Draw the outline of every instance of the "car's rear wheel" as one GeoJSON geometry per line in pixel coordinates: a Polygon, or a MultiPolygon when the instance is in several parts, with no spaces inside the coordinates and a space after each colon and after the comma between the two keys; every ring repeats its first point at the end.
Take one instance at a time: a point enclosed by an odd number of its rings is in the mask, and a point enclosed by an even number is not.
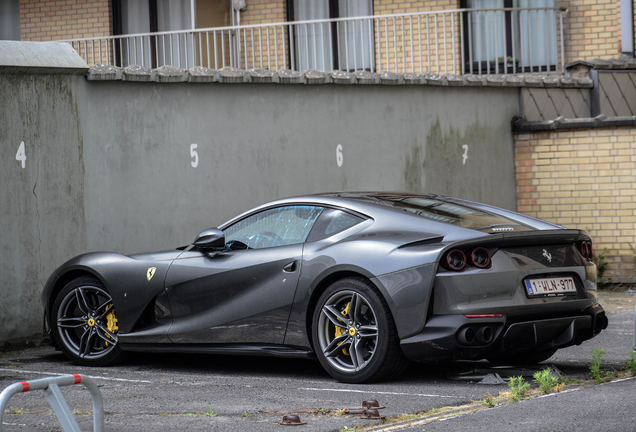
{"type": "Polygon", "coordinates": [[[51,325],[53,337],[64,354],[79,365],[102,366],[112,364],[121,359],[122,355],[118,342],[118,324],[112,299],[101,282],[93,277],[84,276],[76,279],[67,284],[61,291],[55,300],[51,313],[51,325]]]}
{"type": "Polygon", "coordinates": [[[357,278],[347,278],[335,282],[322,293],[316,305],[313,316],[312,333],[314,348],[321,364],[330,375],[342,382],[355,383],[378,381],[395,377],[405,370],[408,363],[400,348],[398,335],[389,309],[385,301],[366,280],[357,278]]]}

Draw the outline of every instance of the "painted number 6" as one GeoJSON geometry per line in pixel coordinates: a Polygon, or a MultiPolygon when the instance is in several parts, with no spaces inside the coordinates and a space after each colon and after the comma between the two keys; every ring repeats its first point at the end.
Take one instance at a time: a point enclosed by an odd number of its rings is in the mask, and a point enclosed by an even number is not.
{"type": "Polygon", "coordinates": [[[190,147],[190,154],[193,159],[191,162],[191,166],[195,169],[198,165],[199,159],[198,154],[196,150],[198,146],[197,144],[191,144],[190,147]]]}
{"type": "Polygon", "coordinates": [[[343,164],[343,153],[342,155],[343,146],[340,144],[338,144],[336,150],[336,155],[337,163],[338,167],[341,167],[343,164]]]}

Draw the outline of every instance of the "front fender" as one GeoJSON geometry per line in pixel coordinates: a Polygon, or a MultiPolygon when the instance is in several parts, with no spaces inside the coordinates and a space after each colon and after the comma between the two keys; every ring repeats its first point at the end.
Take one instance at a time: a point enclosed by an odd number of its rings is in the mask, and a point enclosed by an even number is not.
{"type": "Polygon", "coordinates": [[[84,254],[71,259],[58,268],[49,278],[42,291],[42,300],[46,310],[46,316],[51,317],[51,308],[58,294],[66,284],[78,277],[85,275],[90,275],[100,280],[113,299],[117,314],[120,334],[130,331],[148,302],[164,289],[166,273],[172,262],[182,251],[175,251],[165,253],[128,256],[112,252],[96,252],[84,254]],[[151,278],[147,270],[151,268],[155,268],[151,278]]]}

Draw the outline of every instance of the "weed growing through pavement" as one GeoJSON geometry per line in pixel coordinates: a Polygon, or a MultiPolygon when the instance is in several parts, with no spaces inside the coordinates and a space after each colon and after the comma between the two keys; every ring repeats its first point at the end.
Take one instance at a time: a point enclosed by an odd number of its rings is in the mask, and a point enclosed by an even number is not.
{"type": "Polygon", "coordinates": [[[557,376],[552,375],[552,371],[548,368],[546,368],[541,370],[534,373],[533,376],[535,382],[539,383],[539,387],[542,394],[548,394],[552,392],[555,387],[559,384],[559,380],[557,376]]]}
{"type": "Polygon", "coordinates": [[[530,386],[529,383],[525,382],[524,378],[521,376],[514,377],[514,376],[510,378],[509,386],[510,390],[509,401],[514,402],[518,401],[523,397],[530,386]]]}
{"type": "Polygon", "coordinates": [[[495,397],[488,392],[484,400],[480,402],[482,402],[485,405],[490,408],[495,407],[497,404],[495,397]]]}
{"type": "Polygon", "coordinates": [[[606,375],[605,371],[601,370],[602,359],[605,353],[604,349],[596,349],[596,348],[592,350],[592,362],[590,366],[590,377],[598,383],[603,382],[605,379],[606,375]]]}
{"type": "Polygon", "coordinates": [[[604,272],[605,274],[606,267],[609,263],[605,260],[605,256],[607,253],[608,249],[604,247],[603,251],[593,256],[593,260],[597,267],[597,284],[600,286],[611,283],[613,278],[607,278],[603,279],[604,272]]]}
{"type": "Polygon", "coordinates": [[[628,244],[632,252],[634,262],[636,262],[636,251],[629,241],[628,244]]]}
{"type": "Polygon", "coordinates": [[[624,365],[623,369],[629,371],[631,375],[632,376],[636,376],[636,351],[632,350],[630,352],[630,357],[626,362],[625,367],[624,365]]]}
{"type": "Polygon", "coordinates": [[[311,412],[311,413],[316,414],[321,414],[325,415],[329,413],[330,413],[330,409],[326,408],[320,408],[316,410],[311,412]]]}
{"type": "Polygon", "coordinates": [[[400,414],[396,417],[394,418],[390,418],[390,419],[389,423],[394,422],[399,422],[412,420],[422,418],[420,417],[424,416],[424,412],[417,412],[419,413],[411,414],[400,414]]]}
{"type": "Polygon", "coordinates": [[[9,414],[24,414],[26,413],[23,409],[19,408],[9,407],[8,410],[9,410],[9,414]]]}
{"type": "Polygon", "coordinates": [[[215,417],[218,415],[214,412],[216,411],[212,411],[209,405],[207,405],[208,411],[207,413],[203,413],[203,416],[211,417],[215,417]]]}
{"type": "Polygon", "coordinates": [[[583,381],[581,379],[577,378],[573,378],[563,375],[560,378],[560,380],[561,384],[565,385],[570,384],[579,384],[583,381]]]}

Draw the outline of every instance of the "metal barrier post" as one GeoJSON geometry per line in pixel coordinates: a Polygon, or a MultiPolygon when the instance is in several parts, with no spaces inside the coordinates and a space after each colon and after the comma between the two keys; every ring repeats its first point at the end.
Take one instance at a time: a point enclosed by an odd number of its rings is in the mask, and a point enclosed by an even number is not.
{"type": "Polygon", "coordinates": [[[80,428],[71,411],[69,406],[61,392],[58,386],[64,386],[78,384],[83,384],[90,392],[93,404],[94,432],[103,432],[104,419],[103,402],[101,394],[96,384],[89,378],[80,374],[74,374],[40,379],[15,383],[4,389],[0,395],[0,432],[2,432],[2,425],[4,412],[10,398],[15,394],[32,390],[44,390],[47,397],[57,417],[65,431],[70,432],[81,432],[80,428]]]}
{"type": "Polygon", "coordinates": [[[633,341],[633,350],[636,351],[636,307],[635,305],[634,318],[634,324],[633,341]]]}

